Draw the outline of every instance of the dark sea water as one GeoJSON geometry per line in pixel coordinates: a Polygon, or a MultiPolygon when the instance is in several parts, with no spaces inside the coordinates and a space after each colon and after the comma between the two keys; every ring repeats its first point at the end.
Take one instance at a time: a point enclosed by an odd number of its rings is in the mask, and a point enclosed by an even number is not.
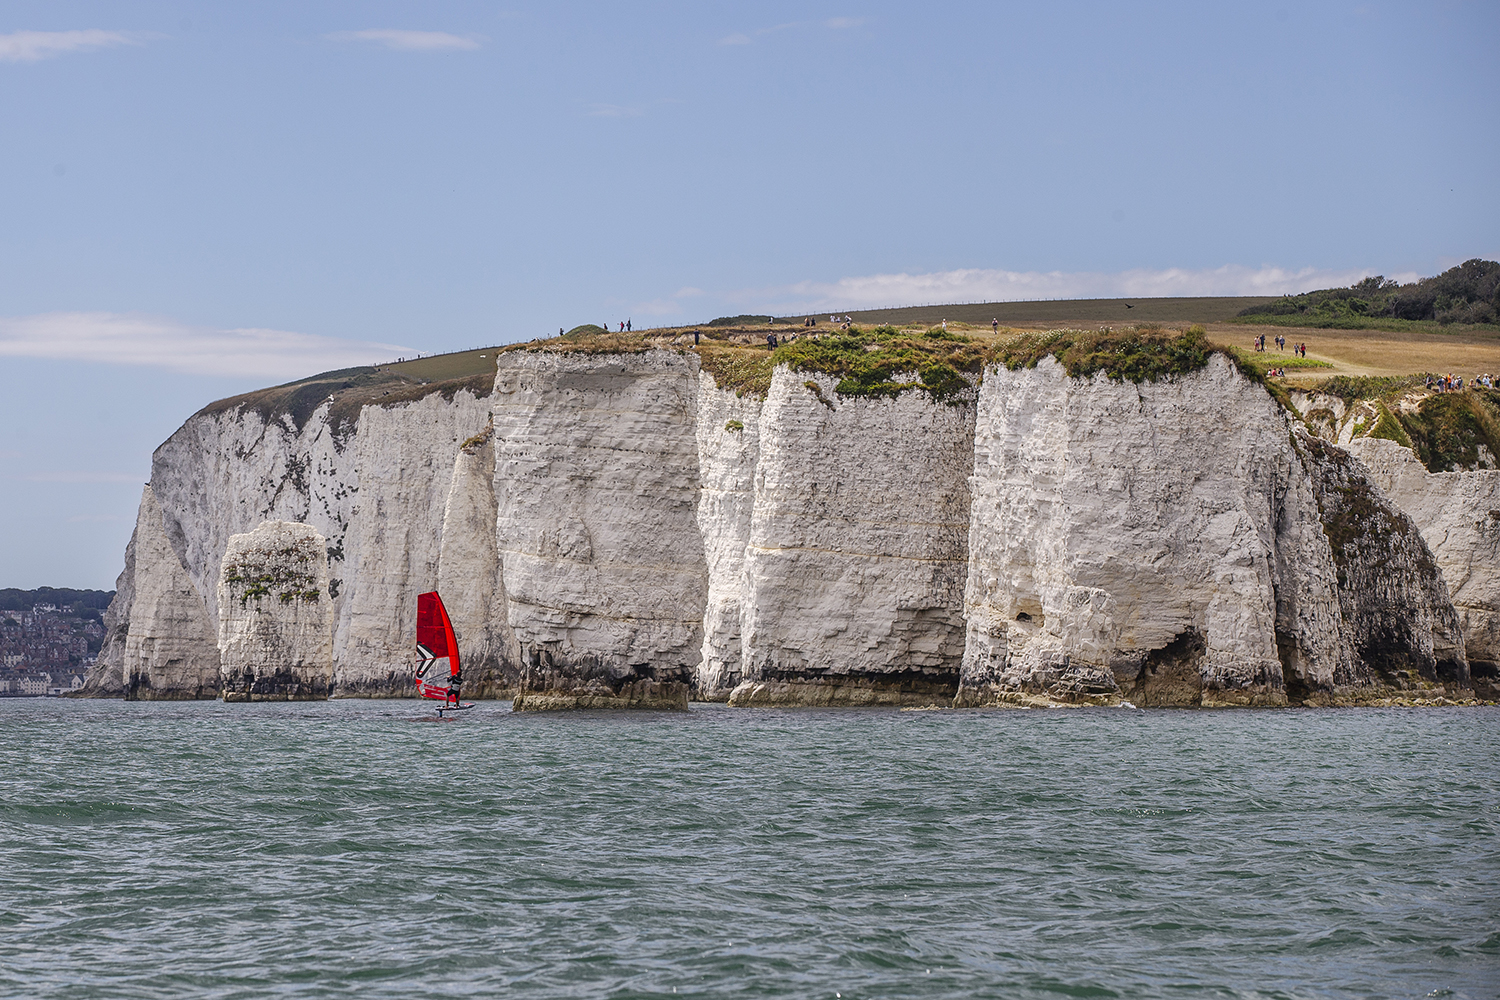
{"type": "Polygon", "coordinates": [[[0,996],[29,997],[702,997],[1497,997],[1500,986],[1500,709],[1185,712],[1120,710],[947,712],[735,710],[703,705],[686,714],[513,715],[497,702],[439,724],[409,701],[244,705],[0,700],[5,769],[0,788],[0,996]]]}

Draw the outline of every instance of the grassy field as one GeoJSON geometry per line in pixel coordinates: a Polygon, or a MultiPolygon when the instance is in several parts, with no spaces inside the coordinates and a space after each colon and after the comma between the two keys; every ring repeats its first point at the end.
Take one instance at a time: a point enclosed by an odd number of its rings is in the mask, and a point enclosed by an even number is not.
{"type": "MultiPolygon", "coordinates": [[[[1090,328],[1156,323],[1168,325],[1223,322],[1228,321],[1242,309],[1272,301],[1276,297],[1161,297],[954,304],[847,312],[860,324],[935,325],[943,321],[988,327],[994,319],[1002,326],[1033,329],[1090,328]]],[[[796,316],[782,322],[800,322],[805,316],[796,316]]]]}
{"type": "Polygon", "coordinates": [[[1268,350],[1263,354],[1253,354],[1254,359],[1268,365],[1288,363],[1288,385],[1308,386],[1334,375],[1387,376],[1429,373],[1462,375],[1468,381],[1481,372],[1500,375],[1500,335],[1489,333],[1396,333],[1388,331],[1250,327],[1237,324],[1208,324],[1209,337],[1216,342],[1250,351],[1256,336],[1265,333],[1268,350]],[[1307,359],[1326,362],[1330,367],[1312,370],[1293,370],[1290,347],[1298,342],[1307,344],[1307,359]],[[1287,339],[1287,352],[1276,351],[1271,339],[1277,332],[1287,339]]]}
{"type": "Polygon", "coordinates": [[[390,373],[406,379],[422,382],[435,382],[467,377],[486,372],[494,373],[499,348],[490,347],[433,356],[379,366],[380,371],[390,373]]]}

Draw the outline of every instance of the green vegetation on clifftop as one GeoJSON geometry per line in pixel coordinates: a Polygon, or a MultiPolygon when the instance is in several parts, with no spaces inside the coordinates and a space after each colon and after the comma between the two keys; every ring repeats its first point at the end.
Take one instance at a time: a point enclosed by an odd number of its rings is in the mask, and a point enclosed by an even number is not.
{"type": "Polygon", "coordinates": [[[364,405],[390,406],[415,401],[438,392],[451,401],[456,391],[467,390],[477,397],[487,397],[493,388],[498,348],[482,348],[376,366],[365,366],[321,373],[301,380],[216,401],[199,410],[200,414],[224,413],[238,408],[259,412],[267,424],[287,416],[299,432],[319,407],[328,402],[330,431],[341,437],[352,430],[364,405]]]}
{"type": "Polygon", "coordinates": [[[1435,394],[1421,401],[1415,413],[1399,410],[1396,415],[1414,450],[1429,471],[1436,472],[1492,467],[1500,453],[1500,390],[1476,388],[1459,392],[1435,394]]]}
{"type": "Polygon", "coordinates": [[[947,400],[976,385],[988,354],[985,346],[968,336],[936,329],[924,331],[904,331],[887,325],[867,330],[852,326],[847,330],[826,334],[817,339],[804,338],[779,346],[772,356],[775,363],[787,365],[795,371],[824,374],[841,377],[834,391],[844,397],[892,398],[910,390],[922,390],[935,399],[947,400]]]}
{"type": "Polygon", "coordinates": [[[1101,372],[1114,381],[1142,382],[1196,371],[1206,366],[1210,357],[1221,348],[1209,342],[1201,325],[1179,333],[1156,327],[1143,327],[1122,331],[1062,331],[1023,335],[998,347],[997,359],[1011,370],[1034,367],[1043,357],[1051,356],[1061,363],[1070,377],[1087,378],[1101,372]]]}
{"type": "MultiPolygon", "coordinates": [[[[1013,370],[1033,366],[1043,357],[1054,356],[1073,377],[1087,378],[1101,372],[1115,380],[1141,382],[1200,370],[1214,352],[1234,353],[1210,342],[1201,326],[1181,332],[1150,326],[1114,331],[1056,331],[1024,334],[1006,339],[939,329],[903,330],[888,326],[865,329],[853,326],[848,329],[815,334],[795,333],[773,351],[705,342],[698,349],[703,369],[713,375],[718,387],[765,396],[775,367],[782,364],[795,371],[830,375],[840,379],[834,390],[842,397],[891,398],[909,391],[922,391],[933,399],[951,401],[979,384],[986,364],[1001,363],[1013,370]]],[[[1241,364],[1248,376],[1263,382],[1263,369],[1241,364]]]]}

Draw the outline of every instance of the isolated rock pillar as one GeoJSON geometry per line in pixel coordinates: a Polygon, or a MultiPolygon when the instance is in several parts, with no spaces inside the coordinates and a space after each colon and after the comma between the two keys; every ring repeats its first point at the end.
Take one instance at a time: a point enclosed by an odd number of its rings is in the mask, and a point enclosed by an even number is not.
{"type": "Polygon", "coordinates": [[[251,532],[231,536],[222,563],[218,591],[222,689],[224,701],[324,700],[329,696],[333,675],[332,639],[333,621],[325,538],[308,524],[285,521],[266,521],[251,532]]]}

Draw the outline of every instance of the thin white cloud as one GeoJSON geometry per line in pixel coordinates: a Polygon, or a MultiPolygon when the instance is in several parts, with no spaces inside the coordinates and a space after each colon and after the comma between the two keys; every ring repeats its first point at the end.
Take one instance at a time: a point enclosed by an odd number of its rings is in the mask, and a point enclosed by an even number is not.
{"type": "Polygon", "coordinates": [[[32,31],[24,30],[0,35],[0,61],[33,62],[73,52],[81,52],[124,45],[139,45],[147,36],[138,33],[92,29],[63,31],[32,31]]]}
{"type": "Polygon", "coordinates": [[[101,312],[60,312],[20,317],[0,317],[0,357],[26,357],[154,367],[190,374],[277,379],[293,379],[326,370],[376,363],[416,353],[409,347],[266,329],[221,329],[188,325],[159,317],[101,312]]]}
{"type": "MultiPolygon", "coordinates": [[[[722,46],[751,44],[756,38],[814,24],[814,22],[793,21],[757,29],[749,33],[737,32],[720,38],[717,43],[722,46]]],[[[822,22],[823,27],[836,30],[856,27],[866,22],[863,18],[844,17],[828,18],[822,22]]]]}
{"type": "Polygon", "coordinates": [[[89,483],[143,483],[150,477],[137,473],[88,471],[59,471],[31,473],[22,477],[25,481],[48,483],[82,484],[89,483]]]}
{"type": "Polygon", "coordinates": [[[589,116],[621,118],[626,117],[638,117],[644,115],[644,111],[641,107],[599,103],[591,105],[587,113],[589,116]]]}
{"type": "Polygon", "coordinates": [[[679,289],[670,296],[636,303],[631,307],[633,313],[654,317],[673,316],[681,314],[686,306],[684,300],[704,296],[704,290],[689,285],[679,289]]]}
{"type": "MultiPolygon", "coordinates": [[[[734,292],[731,300],[755,303],[782,316],[812,310],[881,308],[925,304],[1054,299],[1184,296],[1282,295],[1320,288],[1345,286],[1377,272],[1369,268],[1336,270],[1305,268],[1297,270],[1268,266],[1257,268],[1229,265],[1214,269],[1136,269],[1119,272],[1020,272],[985,269],[966,269],[920,274],[884,274],[845,278],[832,282],[806,281],[778,288],[734,292]]],[[[1401,281],[1417,280],[1417,274],[1387,275],[1401,281]]]]}
{"type": "Polygon", "coordinates": [[[480,48],[482,40],[481,36],[463,36],[442,32],[393,29],[369,29],[358,31],[333,33],[325,36],[331,40],[340,41],[360,41],[374,43],[393,50],[419,52],[468,51],[480,48]]]}

